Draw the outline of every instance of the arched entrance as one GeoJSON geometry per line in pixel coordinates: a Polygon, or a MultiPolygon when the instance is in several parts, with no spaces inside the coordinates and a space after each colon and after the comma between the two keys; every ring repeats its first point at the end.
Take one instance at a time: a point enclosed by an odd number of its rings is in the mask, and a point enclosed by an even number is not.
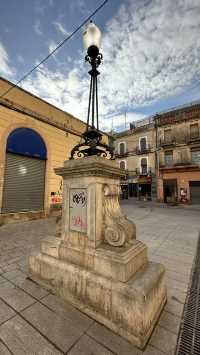
{"type": "Polygon", "coordinates": [[[29,128],[18,128],[11,132],[7,140],[6,153],[6,160],[4,182],[2,212],[5,213],[34,211],[40,211],[44,209],[45,176],[45,169],[47,154],[45,143],[39,134],[35,131],[29,128]]]}

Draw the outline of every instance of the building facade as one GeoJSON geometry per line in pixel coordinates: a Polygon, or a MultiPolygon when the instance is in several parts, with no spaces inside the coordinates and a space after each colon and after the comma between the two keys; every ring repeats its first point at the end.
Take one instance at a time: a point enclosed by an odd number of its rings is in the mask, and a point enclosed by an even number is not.
{"type": "MultiPolygon", "coordinates": [[[[51,206],[61,202],[62,196],[62,179],[54,173],[54,168],[62,166],[64,161],[69,159],[71,151],[74,145],[80,142],[81,136],[86,127],[85,123],[39,98],[20,88],[15,88],[6,95],[0,99],[0,209],[1,219],[7,215],[12,214],[21,214],[39,213],[46,216],[49,213],[51,206]]],[[[0,77],[0,96],[13,86],[13,84],[0,77]]]]}
{"type": "Polygon", "coordinates": [[[119,165],[123,169],[127,170],[127,179],[122,182],[122,190],[126,191],[126,196],[135,197],[145,200],[150,200],[156,196],[155,163],[155,131],[153,119],[149,118],[144,120],[138,121],[130,125],[130,129],[115,135],[115,155],[119,165]]]}
{"type": "Polygon", "coordinates": [[[119,166],[127,171],[127,179],[121,182],[122,190],[126,190],[126,197],[136,196],[141,199],[146,200],[154,198],[161,202],[172,203],[183,203],[200,204],[200,103],[195,103],[184,107],[180,107],[163,113],[157,114],[149,119],[136,122],[130,125],[130,129],[115,135],[115,153],[119,166]]]}
{"type": "Polygon", "coordinates": [[[185,203],[200,204],[200,104],[198,103],[161,114],[155,116],[155,126],[157,134],[158,150],[158,200],[166,202],[176,202],[185,203]]]}

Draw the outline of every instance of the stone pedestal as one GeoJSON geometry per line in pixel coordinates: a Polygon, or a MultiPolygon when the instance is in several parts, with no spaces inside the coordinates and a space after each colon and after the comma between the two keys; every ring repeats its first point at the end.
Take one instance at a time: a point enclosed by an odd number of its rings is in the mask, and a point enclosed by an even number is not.
{"type": "Polygon", "coordinates": [[[120,178],[125,174],[116,166],[116,162],[95,156],[76,160],[66,161],[63,168],[56,169],[56,174],[63,176],[63,205],[61,238],[50,237],[43,241],[40,254],[31,256],[29,260],[29,274],[31,278],[47,286],[64,299],[70,302],[76,307],[130,341],[140,348],[144,347],[158,319],[160,313],[166,301],[166,289],[164,277],[165,272],[164,267],[160,264],[148,262],[146,245],[136,239],[136,229],[134,223],[128,220],[122,213],[118,202],[120,178]]]}

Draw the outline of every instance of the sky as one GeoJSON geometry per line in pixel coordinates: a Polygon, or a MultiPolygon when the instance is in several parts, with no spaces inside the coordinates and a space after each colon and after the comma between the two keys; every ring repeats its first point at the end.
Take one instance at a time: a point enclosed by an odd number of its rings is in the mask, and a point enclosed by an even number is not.
{"type": "MultiPolygon", "coordinates": [[[[113,130],[120,131],[128,127],[130,122],[147,117],[183,104],[187,104],[200,99],[200,0],[108,0],[107,4],[92,18],[95,23],[102,31],[102,46],[103,62],[99,68],[100,74],[98,83],[99,91],[99,113],[100,129],[107,131],[113,130]]],[[[15,83],[35,65],[40,61],[77,27],[104,1],[102,0],[0,0],[0,76],[5,78],[15,83]]],[[[36,71],[29,76],[20,86],[25,89],[86,122],[89,90],[89,64],[84,61],[85,53],[82,43],[83,28],[77,34],[68,41],[36,71]]]]}

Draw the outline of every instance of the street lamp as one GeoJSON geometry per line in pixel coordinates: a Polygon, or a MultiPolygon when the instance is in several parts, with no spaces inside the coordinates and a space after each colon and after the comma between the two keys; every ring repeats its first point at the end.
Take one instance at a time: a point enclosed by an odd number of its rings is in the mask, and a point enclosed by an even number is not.
{"type": "Polygon", "coordinates": [[[83,34],[83,43],[87,53],[85,57],[85,61],[91,65],[91,70],[88,72],[90,76],[90,83],[89,98],[86,130],[82,136],[83,142],[75,146],[72,150],[70,159],[75,159],[93,155],[97,155],[109,159],[113,159],[113,150],[107,145],[101,142],[102,138],[102,134],[99,130],[98,109],[98,91],[97,78],[100,73],[97,69],[101,63],[103,57],[99,50],[101,46],[101,32],[99,28],[91,21],[83,34]],[[96,122],[96,128],[95,125],[95,120],[96,122]]]}

